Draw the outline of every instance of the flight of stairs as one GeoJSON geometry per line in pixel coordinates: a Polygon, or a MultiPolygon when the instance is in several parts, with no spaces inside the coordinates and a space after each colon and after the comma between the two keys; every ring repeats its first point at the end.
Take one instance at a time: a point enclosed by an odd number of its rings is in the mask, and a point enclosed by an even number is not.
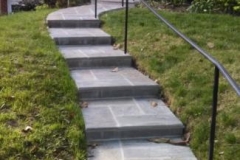
{"type": "MultiPolygon", "coordinates": [[[[132,159],[165,160],[196,160],[190,149],[185,146],[177,146],[166,143],[159,143],[150,142],[148,138],[162,137],[179,140],[183,135],[184,127],[181,122],[158,97],[159,91],[159,85],[132,67],[132,60],[131,56],[118,49],[114,49],[112,45],[112,37],[99,28],[101,23],[99,19],[94,17],[94,5],[84,5],[84,6],[62,9],[48,15],[47,20],[50,34],[64,57],[68,65],[73,79],[79,91],[78,96],[84,106],[82,112],[84,118],[87,143],[96,145],[89,147],[89,160],[128,160],[132,159]]],[[[98,4],[98,14],[104,12],[112,10],[121,9],[122,7],[120,3],[108,3],[106,2],[98,4]]]]}

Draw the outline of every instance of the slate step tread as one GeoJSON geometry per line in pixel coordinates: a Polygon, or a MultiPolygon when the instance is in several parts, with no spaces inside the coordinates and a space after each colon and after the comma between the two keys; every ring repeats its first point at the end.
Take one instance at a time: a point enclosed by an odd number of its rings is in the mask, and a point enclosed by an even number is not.
{"type": "Polygon", "coordinates": [[[81,89],[82,90],[86,88],[103,87],[112,87],[116,86],[121,87],[127,86],[125,87],[132,86],[153,86],[158,88],[158,85],[153,81],[146,76],[142,74],[142,73],[135,69],[130,67],[119,67],[117,72],[112,71],[116,68],[111,68],[91,69],[73,70],[71,71],[71,75],[75,81],[77,87],[81,89]]]}
{"type": "Polygon", "coordinates": [[[179,146],[173,145],[166,143],[156,143],[150,142],[147,140],[120,140],[122,141],[116,140],[118,141],[107,141],[98,143],[98,146],[95,148],[88,147],[88,160],[197,160],[196,158],[189,147],[185,146],[179,146]]]}
{"type": "Polygon", "coordinates": [[[115,67],[110,68],[99,68],[93,69],[95,68],[84,69],[72,70],[71,75],[74,80],[76,85],[79,90],[79,95],[81,99],[89,99],[110,98],[114,98],[135,97],[157,97],[159,90],[158,84],[153,81],[143,74],[135,69],[130,67],[118,67],[118,70],[115,72],[112,71],[116,69],[115,67]]]}
{"type": "Polygon", "coordinates": [[[59,46],[59,49],[62,54],[66,60],[67,59],[90,58],[99,58],[122,57],[127,57],[131,58],[132,57],[128,54],[124,54],[124,52],[123,51],[118,49],[114,49],[113,46],[109,45],[105,46],[99,46],[95,45],[97,46],[59,46]]]}
{"type": "MultiPolygon", "coordinates": [[[[85,5],[76,7],[72,7],[58,10],[58,11],[53,12],[47,16],[47,23],[48,21],[61,20],[96,20],[99,18],[95,18],[94,15],[95,15],[94,12],[95,6],[92,4],[88,5],[85,5]]],[[[106,11],[119,9],[124,8],[120,5],[113,4],[109,4],[103,3],[105,4],[98,3],[98,11],[97,9],[98,15],[106,11]]]]}
{"type": "Polygon", "coordinates": [[[112,47],[114,46],[106,45],[108,46],[102,45],[104,46],[91,45],[93,46],[59,46],[59,49],[62,54],[66,60],[68,65],[70,69],[75,69],[82,68],[80,69],[87,68],[98,68],[120,66],[130,67],[132,64],[132,59],[130,55],[128,54],[124,54],[124,52],[118,49],[116,50],[112,47]]]}
{"type": "Polygon", "coordinates": [[[152,98],[143,99],[133,98],[129,98],[127,99],[109,100],[87,101],[88,107],[82,109],[83,116],[84,118],[87,136],[89,140],[94,139],[106,139],[127,138],[165,136],[181,136],[183,132],[184,127],[180,120],[176,117],[162,101],[158,99],[152,98]],[[109,133],[112,132],[112,135],[109,133]]]}
{"type": "Polygon", "coordinates": [[[49,31],[52,38],[59,38],[78,37],[96,37],[111,37],[111,36],[102,30],[98,28],[49,28],[49,31]]]}

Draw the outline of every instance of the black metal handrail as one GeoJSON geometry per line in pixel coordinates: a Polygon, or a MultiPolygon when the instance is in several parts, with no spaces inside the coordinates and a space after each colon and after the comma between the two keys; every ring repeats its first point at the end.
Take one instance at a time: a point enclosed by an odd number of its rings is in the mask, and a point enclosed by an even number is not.
{"type": "MultiPolygon", "coordinates": [[[[212,107],[211,126],[210,136],[209,143],[209,160],[213,160],[214,146],[215,132],[216,124],[217,106],[218,98],[219,78],[219,72],[221,72],[223,76],[224,77],[225,77],[227,81],[233,89],[237,94],[239,97],[240,95],[240,88],[227,71],[220,63],[207,52],[200,47],[186,36],[175,28],[175,27],[159,14],[143,0],[140,1],[157,17],[162,21],[172,30],[179,36],[194,48],[215,66],[214,74],[213,95],[212,107]]],[[[125,22],[125,26],[124,49],[125,55],[127,52],[127,42],[128,22],[128,0],[126,0],[126,5],[125,22]]]]}
{"type": "Polygon", "coordinates": [[[97,0],[95,0],[95,18],[97,18],[97,0]]]}

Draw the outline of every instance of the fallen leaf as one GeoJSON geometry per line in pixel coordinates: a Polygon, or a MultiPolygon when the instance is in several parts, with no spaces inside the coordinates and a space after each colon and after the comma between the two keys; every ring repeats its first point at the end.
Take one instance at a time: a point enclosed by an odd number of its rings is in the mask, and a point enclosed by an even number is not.
{"type": "Polygon", "coordinates": [[[153,107],[155,107],[159,104],[157,102],[153,101],[151,101],[151,106],[153,107]]]}
{"type": "Polygon", "coordinates": [[[190,132],[189,132],[185,134],[184,137],[185,142],[189,143],[190,141],[191,136],[190,132]]]}
{"type": "Polygon", "coordinates": [[[87,108],[88,107],[88,103],[87,102],[83,102],[81,103],[80,104],[81,108],[87,108]]]}
{"type": "Polygon", "coordinates": [[[153,82],[158,83],[158,79],[157,79],[153,82]]]}
{"type": "Polygon", "coordinates": [[[152,139],[148,139],[148,141],[156,143],[169,143],[170,141],[170,139],[166,138],[150,138],[152,139]]]}
{"type": "Polygon", "coordinates": [[[114,50],[116,50],[120,48],[122,46],[119,44],[114,44],[113,47],[114,50]]]}
{"type": "Polygon", "coordinates": [[[176,111],[176,114],[179,115],[180,115],[181,111],[181,108],[179,106],[176,111]]]}
{"type": "Polygon", "coordinates": [[[38,147],[36,145],[32,147],[30,151],[30,153],[33,153],[37,151],[38,149],[38,147]]]}
{"type": "Polygon", "coordinates": [[[223,155],[225,153],[223,152],[219,152],[219,155],[223,155]]]}
{"type": "Polygon", "coordinates": [[[207,45],[210,49],[214,48],[215,45],[213,44],[215,43],[209,42],[208,41],[207,45]]]}
{"type": "Polygon", "coordinates": [[[26,133],[33,130],[33,128],[29,126],[26,126],[22,131],[26,133]]]}
{"type": "Polygon", "coordinates": [[[111,71],[114,72],[118,72],[119,68],[118,70],[118,67],[115,68],[111,71]]]}
{"type": "Polygon", "coordinates": [[[169,144],[176,145],[184,145],[184,146],[189,144],[185,141],[179,141],[171,140],[170,139],[169,144]]]}
{"type": "Polygon", "coordinates": [[[92,144],[88,144],[87,146],[92,148],[93,149],[97,147],[98,145],[98,143],[90,143],[92,144]]]}

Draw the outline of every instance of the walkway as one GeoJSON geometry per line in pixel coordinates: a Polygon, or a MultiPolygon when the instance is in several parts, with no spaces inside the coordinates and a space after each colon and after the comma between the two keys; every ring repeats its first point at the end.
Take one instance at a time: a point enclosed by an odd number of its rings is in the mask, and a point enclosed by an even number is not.
{"type": "MultiPolygon", "coordinates": [[[[158,97],[159,87],[156,83],[132,67],[132,57],[128,54],[124,54],[123,51],[113,49],[111,36],[100,29],[100,20],[94,18],[94,5],[86,5],[84,6],[62,9],[52,13],[47,18],[50,34],[58,46],[60,51],[65,58],[71,72],[71,75],[79,91],[79,97],[82,102],[82,112],[85,122],[86,137],[89,144],[93,144],[88,147],[88,160],[196,160],[196,159],[189,147],[170,144],[169,141],[179,141],[183,134],[184,126],[179,120],[158,97]],[[158,137],[164,137],[169,139],[163,139],[158,137]]],[[[114,3],[106,2],[104,3],[98,3],[98,14],[108,11],[122,8],[120,3],[114,3]]]]}

